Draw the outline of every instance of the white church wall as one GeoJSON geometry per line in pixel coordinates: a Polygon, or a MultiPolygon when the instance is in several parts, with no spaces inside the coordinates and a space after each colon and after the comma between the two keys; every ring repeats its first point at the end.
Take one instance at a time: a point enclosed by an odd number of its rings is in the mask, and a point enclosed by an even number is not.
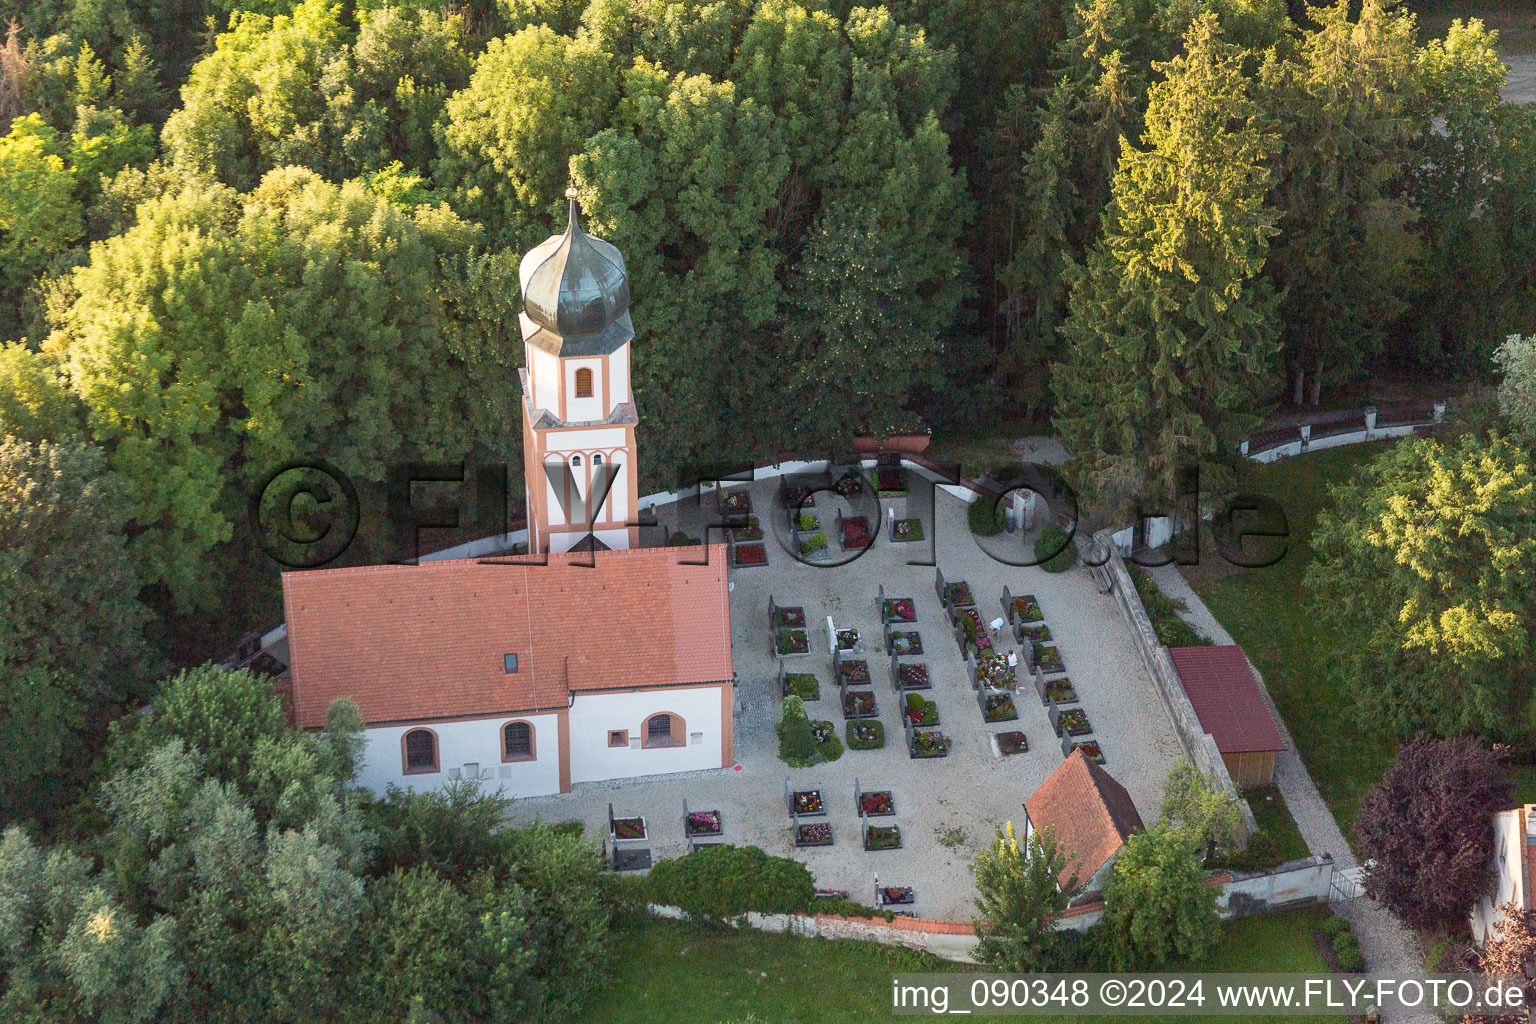
{"type": "Polygon", "coordinates": [[[526,346],[525,351],[530,354],[534,405],[558,414],[560,377],[558,358],[542,350],[532,346],[526,346]]]}
{"type": "Polygon", "coordinates": [[[621,427],[592,428],[550,431],[547,435],[547,450],[551,452],[586,452],[596,450],[605,451],[612,448],[622,448],[626,442],[625,430],[621,427]]]}
{"type": "Polygon", "coordinates": [[[609,357],[610,380],[609,385],[609,412],[617,405],[631,400],[629,374],[630,344],[627,342],[609,357]]]}
{"type": "Polygon", "coordinates": [[[582,694],[577,696],[569,711],[572,783],[721,767],[721,686],[660,689],[647,691],[582,694]],[[645,722],[651,715],[663,712],[683,717],[685,741],[681,747],[642,747],[645,722]],[[627,747],[608,747],[610,731],[627,730],[631,742],[627,747]]]}
{"type": "Polygon", "coordinates": [[[607,417],[602,402],[603,374],[602,359],[566,359],[564,369],[567,400],[564,421],[572,423],[599,421],[607,417]],[[584,398],[576,397],[576,376],[579,369],[591,370],[593,378],[592,396],[584,398]]]}
{"type": "Polygon", "coordinates": [[[358,783],[381,795],[390,784],[409,790],[429,791],[449,783],[454,768],[462,775],[465,764],[476,764],[486,791],[503,790],[508,796],[537,796],[560,792],[558,714],[544,714],[446,722],[431,722],[420,725],[371,727],[365,730],[366,743],[358,783]],[[438,772],[405,774],[402,741],[404,734],[415,728],[428,728],[438,736],[438,772]],[[503,763],[501,730],[510,721],[526,721],[533,727],[535,760],[503,763]]]}

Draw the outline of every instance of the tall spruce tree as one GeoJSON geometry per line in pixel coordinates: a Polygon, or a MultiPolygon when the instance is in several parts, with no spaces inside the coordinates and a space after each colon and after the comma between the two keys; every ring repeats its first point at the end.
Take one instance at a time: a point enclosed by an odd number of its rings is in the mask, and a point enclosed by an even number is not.
{"type": "Polygon", "coordinates": [[[1111,508],[1140,497],[1156,503],[1174,498],[1181,469],[1203,460],[1223,460],[1241,434],[1257,425],[1266,375],[1276,347],[1273,290],[1261,274],[1276,215],[1264,203],[1270,175],[1265,163],[1278,144],[1272,122],[1250,95],[1239,49],[1223,41],[1215,16],[1203,15],[1190,26],[1184,55],[1156,67],[1167,77],[1150,88],[1143,147],[1126,148],[1116,173],[1103,235],[1082,268],[1071,271],[1070,314],[1062,329],[1070,350],[1052,373],[1058,402],[1054,423],[1068,449],[1080,459],[1077,474],[1088,493],[1111,508]]]}
{"type": "Polygon", "coordinates": [[[1410,159],[1408,121],[1404,112],[1405,83],[1411,79],[1414,57],[1414,18],[1378,0],[1366,0],[1356,20],[1351,20],[1348,0],[1308,10],[1317,27],[1306,34],[1294,60],[1268,59],[1261,74],[1263,98],[1282,129],[1286,145],[1276,162],[1271,203],[1282,215],[1265,273],[1279,294],[1284,367],[1292,382],[1291,401],[1301,405],[1308,376],[1311,404],[1319,404],[1324,372],[1350,377],[1382,349],[1385,330],[1402,310],[1412,252],[1411,225],[1415,215],[1401,192],[1410,159]]]}

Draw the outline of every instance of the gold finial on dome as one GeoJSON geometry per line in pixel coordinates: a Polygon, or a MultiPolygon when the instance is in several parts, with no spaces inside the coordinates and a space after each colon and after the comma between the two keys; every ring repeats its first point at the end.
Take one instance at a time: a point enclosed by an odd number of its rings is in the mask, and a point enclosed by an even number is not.
{"type": "Polygon", "coordinates": [[[574,185],[570,185],[565,191],[565,197],[569,200],[575,200],[578,196],[578,191],[574,185]]]}

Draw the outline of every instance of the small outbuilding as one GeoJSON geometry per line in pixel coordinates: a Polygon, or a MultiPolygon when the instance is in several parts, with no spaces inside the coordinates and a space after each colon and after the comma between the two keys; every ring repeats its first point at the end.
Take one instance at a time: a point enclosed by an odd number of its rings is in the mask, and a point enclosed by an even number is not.
{"type": "Polygon", "coordinates": [[[1058,881],[1065,883],[1075,875],[1087,891],[1103,889],[1117,853],[1132,834],[1143,829],[1143,823],[1127,790],[1081,750],[1076,748],[1025,802],[1026,838],[1036,829],[1052,829],[1056,845],[1066,863],[1058,881]]]}
{"type": "Polygon", "coordinates": [[[1234,645],[1171,647],[1168,651],[1203,730],[1212,736],[1234,785],[1240,789],[1273,784],[1276,756],[1286,746],[1242,647],[1234,645]]]}

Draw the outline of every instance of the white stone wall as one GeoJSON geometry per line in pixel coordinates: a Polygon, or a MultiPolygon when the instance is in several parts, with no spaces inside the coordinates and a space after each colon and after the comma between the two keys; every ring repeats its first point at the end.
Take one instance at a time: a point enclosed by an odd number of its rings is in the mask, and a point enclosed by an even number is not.
{"type": "Polygon", "coordinates": [[[1507,902],[1522,902],[1525,897],[1522,887],[1523,872],[1522,867],[1525,839],[1521,829],[1519,809],[1497,812],[1492,819],[1491,826],[1495,833],[1494,853],[1492,867],[1496,875],[1496,881],[1493,891],[1483,896],[1471,912],[1471,929],[1475,940],[1480,944],[1501,916],[1495,911],[1498,906],[1507,902]]]}
{"type": "Polygon", "coordinates": [[[366,746],[358,782],[381,795],[390,784],[407,789],[422,791],[439,788],[450,780],[450,769],[458,769],[462,775],[465,764],[475,763],[487,790],[502,789],[508,796],[533,796],[553,794],[560,791],[558,715],[546,714],[424,724],[438,737],[439,771],[433,773],[405,774],[401,738],[415,726],[380,726],[365,730],[366,746]],[[534,727],[536,760],[502,763],[501,729],[510,721],[525,721],[534,727]]]}
{"type": "Polygon", "coordinates": [[[577,695],[569,712],[572,783],[723,767],[721,763],[721,686],[577,695]],[[645,719],[661,711],[682,716],[685,724],[685,743],[679,747],[642,748],[645,719]],[[631,745],[617,749],[607,746],[611,730],[628,730],[631,745]]]}

